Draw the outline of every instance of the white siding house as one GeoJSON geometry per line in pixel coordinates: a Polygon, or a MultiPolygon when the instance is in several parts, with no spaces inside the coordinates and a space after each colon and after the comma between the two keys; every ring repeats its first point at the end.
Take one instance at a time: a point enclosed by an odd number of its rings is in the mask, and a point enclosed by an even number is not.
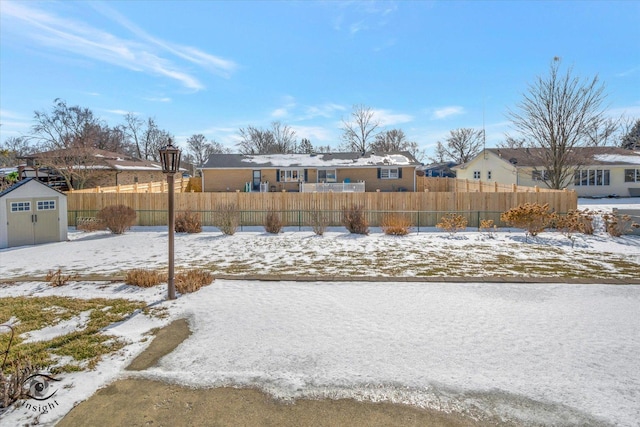
{"type": "MultiPolygon", "coordinates": [[[[575,190],[579,197],[609,196],[616,195],[621,197],[640,196],[640,152],[614,147],[589,147],[577,149],[584,151],[584,158],[579,166],[572,171],[572,177],[567,182],[566,189],[575,190]]],[[[453,168],[460,179],[479,180],[504,184],[515,184],[519,186],[546,187],[546,172],[544,166],[537,159],[541,158],[538,148],[529,149],[525,148],[514,149],[504,148],[492,148],[483,150],[480,154],[468,162],[457,166],[453,168]]]]}

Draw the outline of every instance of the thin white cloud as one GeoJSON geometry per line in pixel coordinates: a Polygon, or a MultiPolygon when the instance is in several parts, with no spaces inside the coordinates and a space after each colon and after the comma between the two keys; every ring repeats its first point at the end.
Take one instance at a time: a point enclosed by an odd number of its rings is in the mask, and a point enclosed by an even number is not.
{"type": "Polygon", "coordinates": [[[615,74],[615,77],[626,77],[635,74],[640,71],[640,66],[636,66],[636,67],[629,69],[619,73],[615,74]]]}
{"type": "Polygon", "coordinates": [[[149,97],[145,98],[142,98],[148,101],[154,102],[158,102],[167,103],[171,102],[173,100],[169,97],[149,97]]]}
{"type": "Polygon", "coordinates": [[[288,110],[285,108],[278,108],[274,110],[273,110],[270,115],[274,118],[283,118],[288,116],[288,110]]]}
{"type": "Polygon", "coordinates": [[[304,119],[309,119],[317,117],[321,117],[328,118],[332,117],[336,112],[340,111],[344,111],[347,109],[343,106],[338,104],[330,103],[323,104],[312,106],[308,106],[305,111],[306,115],[305,115],[304,119]]]}
{"type": "Polygon", "coordinates": [[[164,76],[177,81],[191,90],[203,90],[204,86],[199,79],[185,70],[175,59],[179,58],[196,64],[207,70],[227,77],[236,67],[234,62],[216,57],[189,46],[178,46],[153,38],[102,3],[88,3],[132,32],[137,38],[125,39],[75,20],[62,18],[31,7],[29,3],[20,3],[3,0],[3,18],[17,27],[27,26],[19,29],[20,34],[51,50],[69,53],[135,71],[164,76]]]}
{"type": "Polygon", "coordinates": [[[412,122],[414,119],[413,115],[405,114],[393,113],[388,110],[377,109],[373,109],[374,118],[379,121],[381,126],[391,126],[404,123],[412,122]]]}
{"type": "Polygon", "coordinates": [[[117,109],[112,109],[114,110],[104,110],[107,112],[112,114],[121,115],[126,115],[130,113],[130,111],[117,109]]]}
{"type": "Polygon", "coordinates": [[[314,146],[325,145],[331,145],[337,142],[335,131],[325,127],[317,126],[302,126],[292,125],[291,129],[295,131],[298,138],[300,139],[305,138],[309,139],[314,146]]]}
{"type": "Polygon", "coordinates": [[[640,105],[636,104],[637,105],[633,105],[613,108],[606,111],[606,116],[613,118],[625,117],[636,118],[640,118],[640,105]]]}
{"type": "Polygon", "coordinates": [[[464,108],[460,106],[449,106],[437,109],[432,113],[432,120],[439,120],[447,118],[453,116],[464,114],[465,112],[464,108]]]}

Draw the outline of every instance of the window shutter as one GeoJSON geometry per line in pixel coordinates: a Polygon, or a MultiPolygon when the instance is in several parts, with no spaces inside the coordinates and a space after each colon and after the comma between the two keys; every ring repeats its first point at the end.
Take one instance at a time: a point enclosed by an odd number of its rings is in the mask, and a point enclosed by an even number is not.
{"type": "Polygon", "coordinates": [[[402,168],[398,168],[398,178],[401,179],[402,177],[402,168]]]}
{"type": "Polygon", "coordinates": [[[278,169],[276,169],[276,181],[279,182],[280,180],[280,173],[279,175],[280,170],[278,169]]]}
{"type": "Polygon", "coordinates": [[[308,169],[304,169],[304,182],[308,182],[308,169]]]}
{"type": "Polygon", "coordinates": [[[377,171],[377,178],[380,179],[381,179],[381,168],[378,168],[377,171]]]}

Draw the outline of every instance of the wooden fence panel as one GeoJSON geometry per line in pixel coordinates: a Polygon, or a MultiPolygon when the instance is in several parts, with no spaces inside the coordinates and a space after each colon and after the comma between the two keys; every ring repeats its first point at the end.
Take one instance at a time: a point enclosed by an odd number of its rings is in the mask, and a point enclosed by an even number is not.
{"type": "MultiPolygon", "coordinates": [[[[377,213],[375,227],[382,216],[390,212],[408,212],[422,225],[434,225],[434,217],[438,220],[445,212],[476,212],[475,221],[490,214],[494,220],[495,215],[525,203],[548,203],[553,211],[564,213],[577,207],[577,195],[572,191],[554,192],[424,192],[420,193],[404,192],[388,193],[380,192],[358,193],[243,193],[239,192],[219,193],[175,193],[175,208],[177,212],[189,211],[202,213],[204,225],[211,225],[213,214],[221,205],[234,204],[253,225],[260,225],[265,211],[289,212],[287,222],[299,223],[304,216],[306,222],[311,212],[320,212],[329,217],[332,225],[339,225],[342,209],[354,206],[363,206],[365,211],[377,213]]],[[[110,205],[123,204],[136,210],[138,214],[137,225],[166,225],[167,195],[162,193],[67,193],[67,200],[70,224],[75,226],[77,217],[92,217],[102,208],[110,205]]]]}

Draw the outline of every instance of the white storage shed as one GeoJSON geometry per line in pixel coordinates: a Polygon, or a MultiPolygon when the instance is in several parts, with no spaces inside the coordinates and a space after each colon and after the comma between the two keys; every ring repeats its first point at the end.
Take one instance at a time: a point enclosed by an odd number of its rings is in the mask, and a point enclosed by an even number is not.
{"type": "Polygon", "coordinates": [[[67,240],[67,230],[68,226],[67,213],[67,202],[66,195],[50,187],[34,178],[29,178],[19,182],[0,193],[0,249],[11,247],[62,241],[67,240]]]}

